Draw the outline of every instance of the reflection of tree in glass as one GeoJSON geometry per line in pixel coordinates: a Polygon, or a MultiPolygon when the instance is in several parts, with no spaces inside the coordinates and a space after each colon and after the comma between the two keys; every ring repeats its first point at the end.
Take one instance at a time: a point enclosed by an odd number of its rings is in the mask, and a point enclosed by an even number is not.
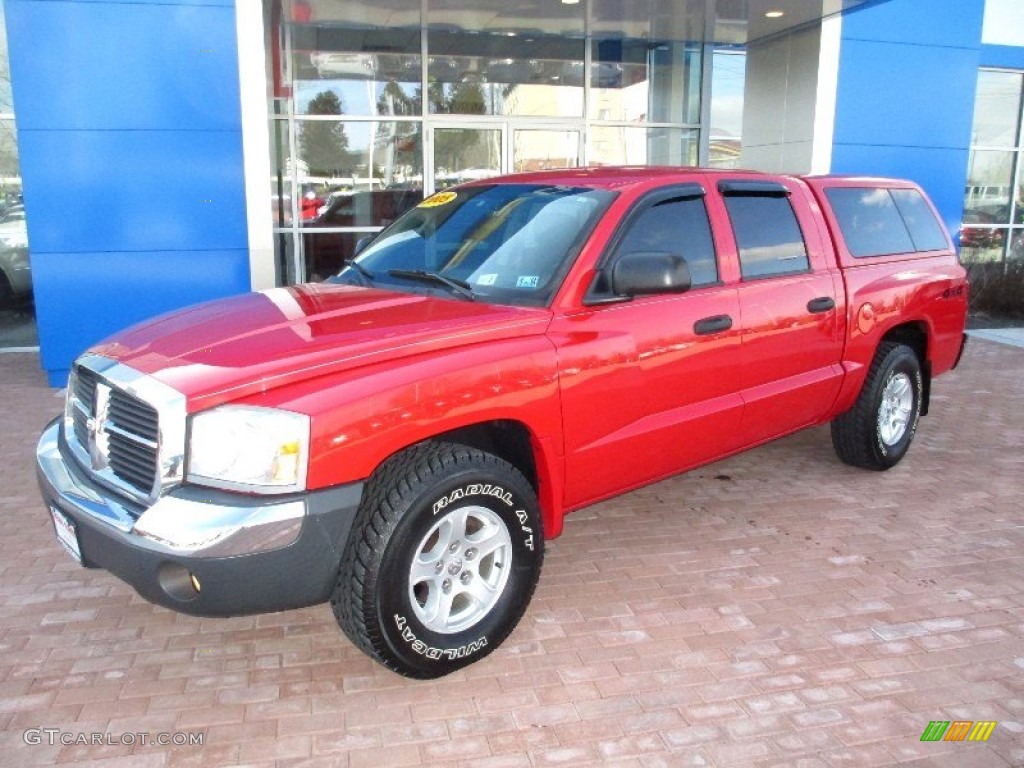
{"type": "Polygon", "coordinates": [[[393,116],[415,116],[420,114],[420,89],[417,88],[414,96],[407,95],[400,85],[391,79],[383,88],[377,102],[377,114],[393,116]]]}
{"type": "MultiPolygon", "coordinates": [[[[486,163],[486,147],[484,152],[474,151],[479,143],[482,135],[481,131],[469,129],[444,129],[434,133],[434,150],[438,165],[451,172],[486,163]]],[[[486,115],[486,107],[483,89],[479,83],[465,82],[456,84],[449,90],[439,83],[431,82],[429,97],[438,113],[468,115],[486,115]]]]}
{"type": "Polygon", "coordinates": [[[11,204],[21,201],[21,185],[15,126],[13,119],[0,119],[0,210],[11,204]]]}
{"type": "MultiPolygon", "coordinates": [[[[10,118],[0,119],[0,208],[14,199],[11,195],[20,195],[21,190],[17,144],[14,120],[10,118]]],[[[0,113],[13,113],[8,55],[3,4],[0,1],[0,113]]]]}
{"type": "MultiPolygon", "coordinates": [[[[408,182],[413,177],[422,175],[421,149],[417,124],[391,121],[383,121],[378,126],[375,141],[376,146],[383,154],[384,164],[378,162],[373,170],[373,177],[382,179],[387,186],[408,182]]],[[[421,90],[417,89],[414,96],[407,95],[393,79],[385,85],[377,101],[377,114],[392,116],[419,116],[421,109],[421,90]]]]}
{"type": "MultiPolygon", "coordinates": [[[[331,121],[305,121],[299,139],[301,157],[305,162],[310,175],[328,175],[339,174],[350,167],[351,161],[348,149],[348,140],[343,123],[331,121]]],[[[309,103],[307,115],[343,115],[341,99],[332,91],[323,91],[315,96],[309,103]]]]}
{"type": "Polygon", "coordinates": [[[0,1],[0,112],[13,112],[8,50],[5,27],[5,15],[2,1],[0,1]]]}

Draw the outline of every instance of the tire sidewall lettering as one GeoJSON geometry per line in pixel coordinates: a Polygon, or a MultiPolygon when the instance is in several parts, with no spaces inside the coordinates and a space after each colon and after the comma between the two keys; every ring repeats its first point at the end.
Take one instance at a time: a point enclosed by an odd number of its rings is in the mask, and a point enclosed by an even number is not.
{"type": "Polygon", "coordinates": [[[402,639],[409,645],[413,652],[433,661],[442,660],[454,661],[471,656],[488,645],[488,639],[485,634],[478,639],[454,648],[441,648],[433,647],[418,637],[409,625],[408,619],[397,612],[394,616],[394,621],[402,639]]]}
{"type": "Polygon", "coordinates": [[[512,493],[499,484],[481,483],[470,483],[463,487],[457,488],[434,502],[432,506],[432,512],[435,516],[455,502],[473,496],[489,496],[499,500],[509,507],[514,506],[512,493]]]}
{"type": "MultiPolygon", "coordinates": [[[[453,504],[480,497],[496,500],[513,510],[525,547],[532,552],[536,546],[535,532],[533,526],[529,525],[529,516],[523,504],[517,504],[513,492],[498,483],[469,483],[444,494],[431,505],[432,516],[436,518],[440,513],[457,509],[453,504]]],[[[491,508],[500,515],[500,508],[493,508],[485,502],[479,505],[491,508]]]]}
{"type": "Polygon", "coordinates": [[[521,490],[496,478],[492,481],[452,478],[414,504],[400,526],[402,533],[393,540],[394,551],[385,555],[385,567],[388,577],[378,608],[391,647],[413,665],[426,666],[469,663],[475,657],[489,653],[509,632],[504,614],[517,599],[525,579],[535,580],[536,554],[542,546],[539,512],[521,490]],[[412,610],[408,587],[409,569],[416,544],[440,518],[465,506],[480,506],[489,509],[503,521],[511,535],[512,549],[511,568],[503,593],[491,610],[472,626],[453,634],[439,634],[422,625],[412,610]]]}

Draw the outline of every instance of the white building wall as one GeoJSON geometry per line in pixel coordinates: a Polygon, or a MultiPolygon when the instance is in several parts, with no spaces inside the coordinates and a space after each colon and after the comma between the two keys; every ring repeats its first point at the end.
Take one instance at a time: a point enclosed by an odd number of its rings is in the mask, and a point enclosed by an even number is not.
{"type": "Polygon", "coordinates": [[[841,20],[837,14],[818,25],[762,41],[756,41],[747,47],[746,78],[741,166],[773,172],[804,173],[823,173],[829,170],[833,129],[841,20]]]}

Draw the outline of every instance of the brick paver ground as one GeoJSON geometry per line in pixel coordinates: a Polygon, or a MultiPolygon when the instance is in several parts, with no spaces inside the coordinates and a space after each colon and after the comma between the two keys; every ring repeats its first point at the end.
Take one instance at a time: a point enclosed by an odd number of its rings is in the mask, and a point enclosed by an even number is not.
{"type": "Polygon", "coordinates": [[[339,632],[327,606],[273,615],[220,620],[189,618],[150,605],[104,572],[81,570],[59,548],[34,484],[32,448],[43,423],[60,410],[58,394],[46,388],[33,355],[0,356],[3,423],[0,444],[0,765],[68,764],[96,766],[285,765],[506,767],[605,764],[619,766],[872,766],[899,763],[942,766],[1024,766],[1024,350],[975,340],[959,370],[935,382],[933,406],[906,461],[884,475],[846,468],[832,454],[827,428],[819,428],[577,513],[568,520],[564,537],[551,544],[536,599],[509,643],[482,662],[435,683],[408,681],[368,662],[339,632]],[[77,734],[202,733],[204,747],[123,745],[25,744],[25,730],[42,727],[77,734]],[[988,743],[920,742],[930,720],[994,720],[999,722],[988,743]]]}

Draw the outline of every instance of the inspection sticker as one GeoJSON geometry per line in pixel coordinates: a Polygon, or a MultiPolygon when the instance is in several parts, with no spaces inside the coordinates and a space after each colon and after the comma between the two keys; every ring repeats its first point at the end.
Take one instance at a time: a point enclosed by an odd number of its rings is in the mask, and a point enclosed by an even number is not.
{"type": "Polygon", "coordinates": [[[516,288],[537,288],[539,281],[539,276],[519,276],[516,283],[516,288]]]}
{"type": "Polygon", "coordinates": [[[479,276],[476,280],[476,284],[483,286],[490,286],[494,285],[498,276],[495,272],[490,274],[483,274],[479,276]]]}
{"type": "Polygon", "coordinates": [[[442,206],[451,202],[457,198],[457,193],[452,191],[445,191],[436,193],[423,201],[418,207],[423,208],[429,208],[442,206]]]}

